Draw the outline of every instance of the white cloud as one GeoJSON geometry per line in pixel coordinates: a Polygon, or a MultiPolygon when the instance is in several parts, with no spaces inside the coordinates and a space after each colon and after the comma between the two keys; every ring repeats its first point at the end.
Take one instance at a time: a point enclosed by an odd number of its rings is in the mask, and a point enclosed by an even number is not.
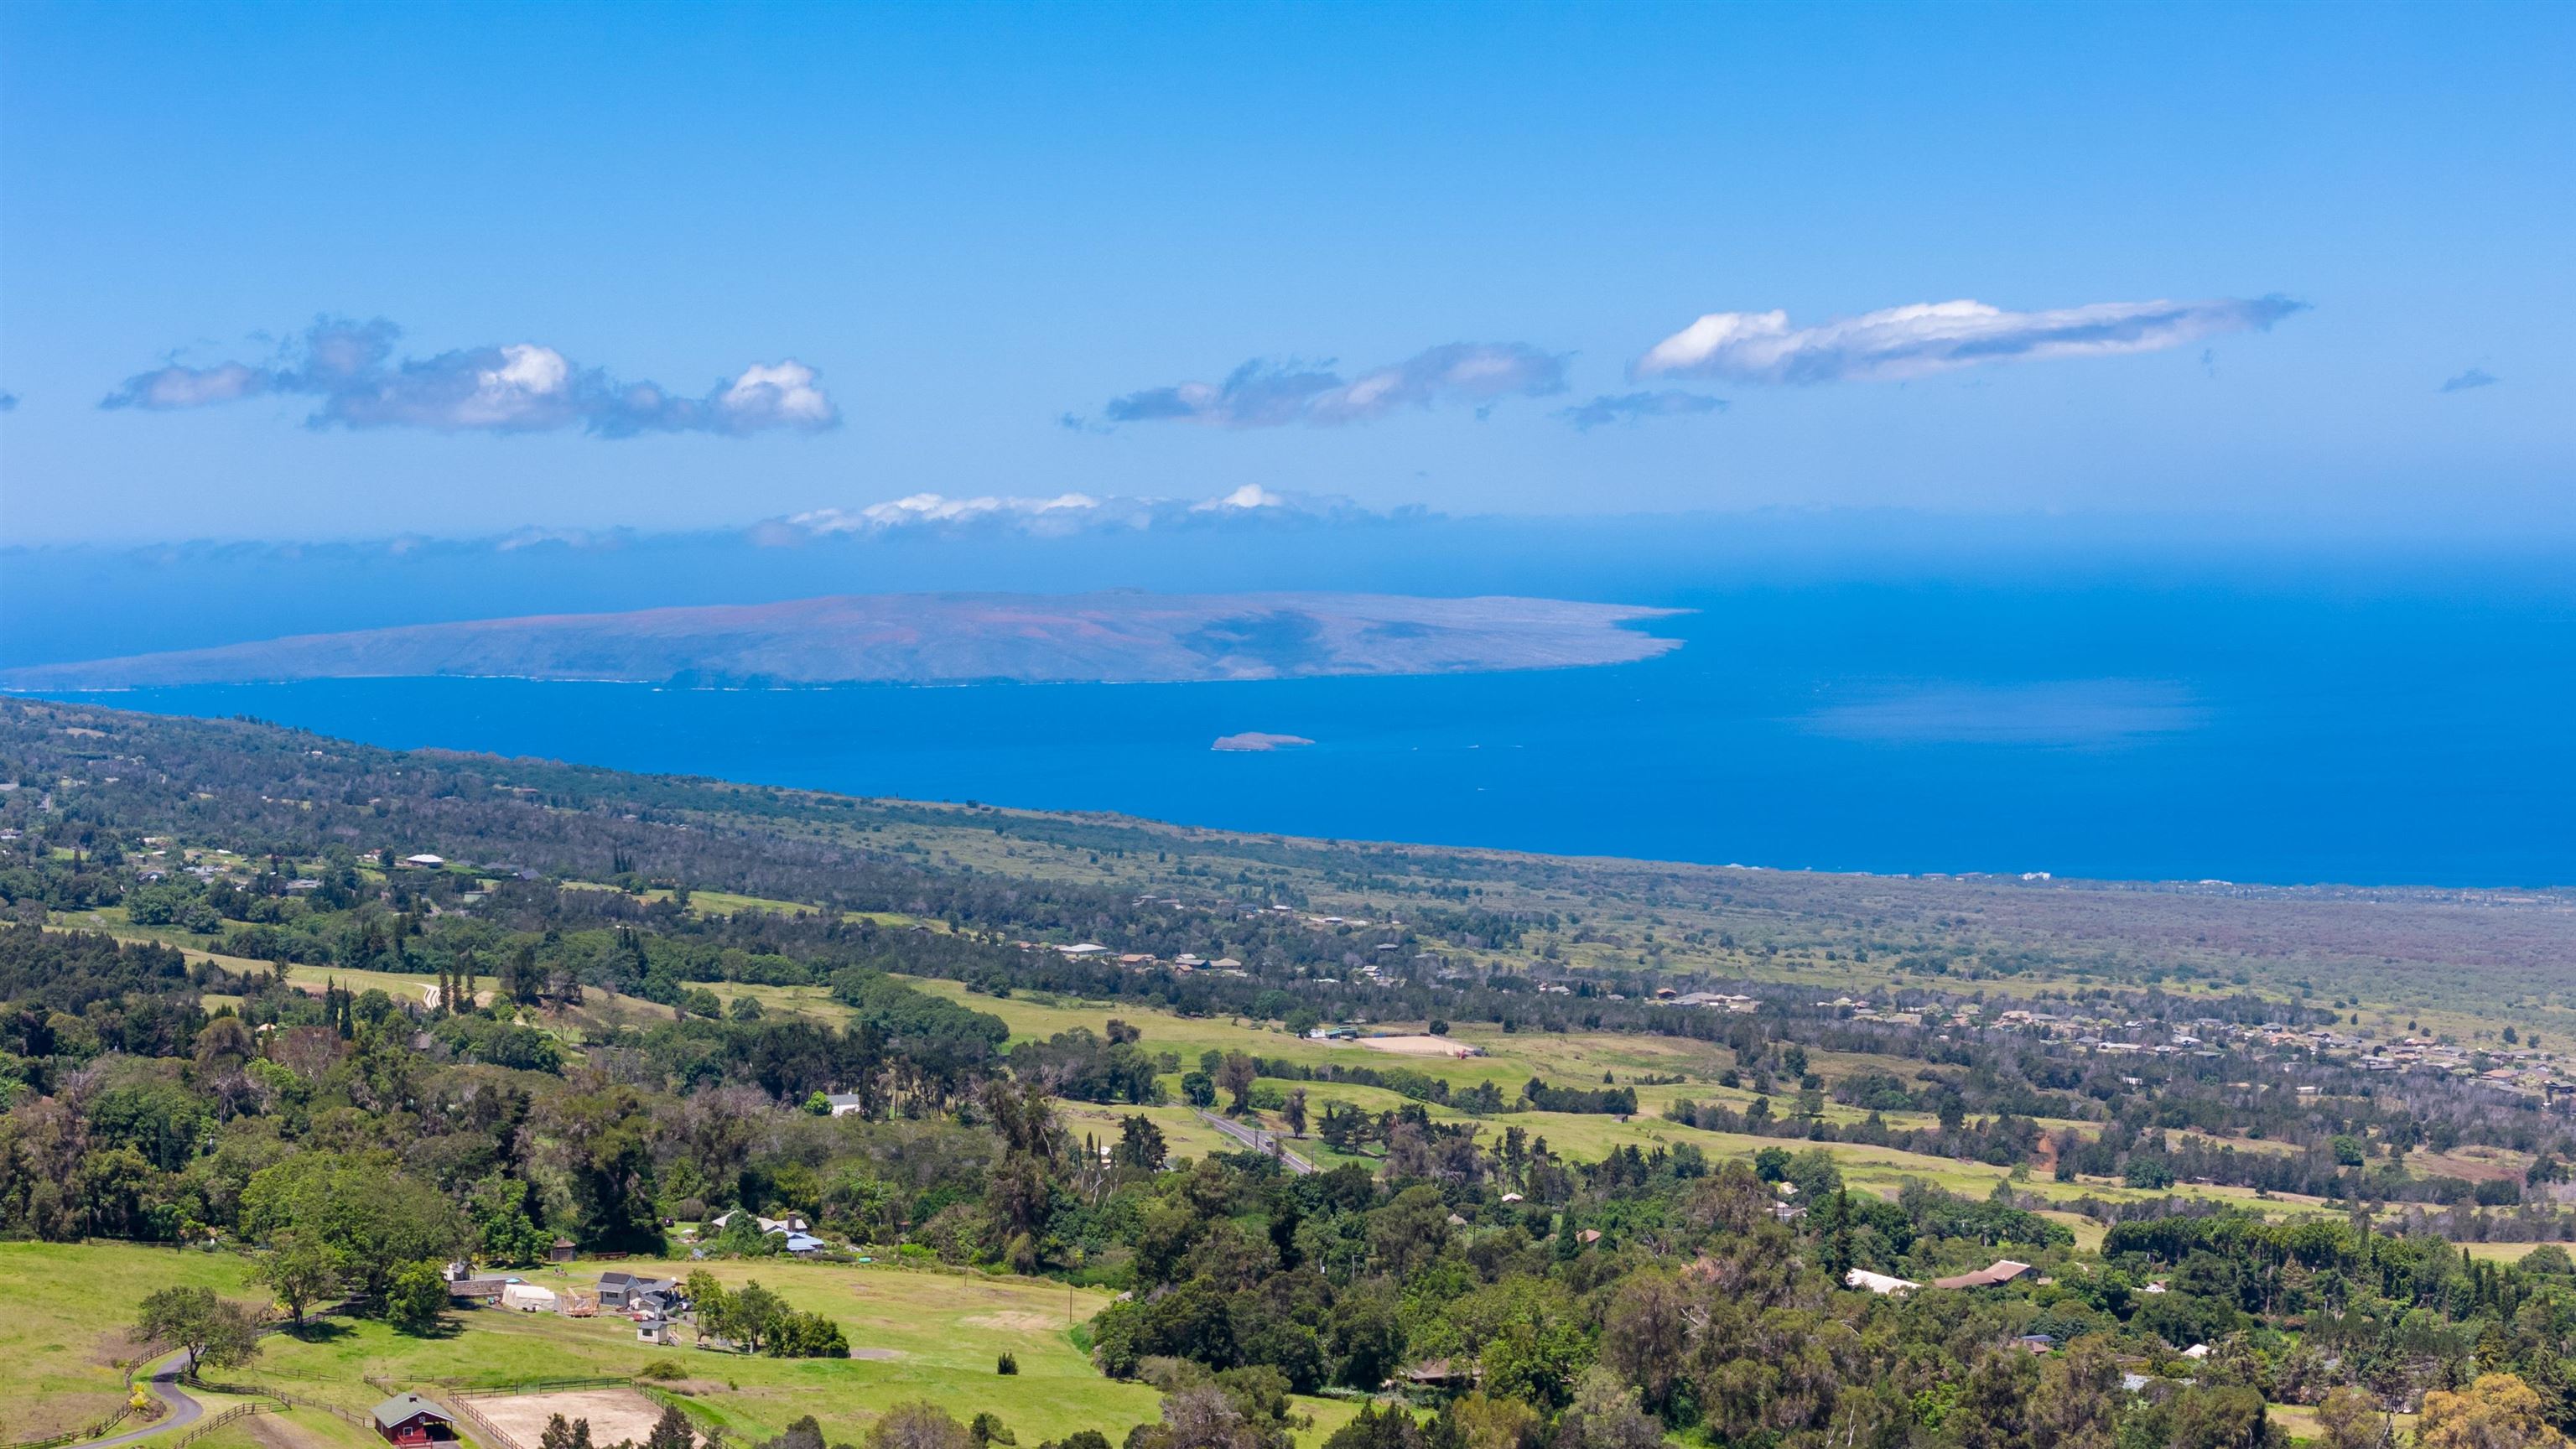
{"type": "Polygon", "coordinates": [[[1802,384],[1849,380],[1898,380],[1996,361],[2114,355],[2165,349],[2222,333],[2265,330],[2304,306],[2274,295],[2266,298],[2102,303],[2048,311],[2013,312],[1970,300],[1908,305],[1806,328],[1792,328],[1785,311],[1712,313],[1664,339],[1631,368],[1636,376],[1701,376],[1743,383],[1802,384]]]}
{"type": "Polygon", "coordinates": [[[838,424],[837,410],[819,387],[816,370],[792,359],[748,368],[701,399],[677,395],[652,382],[621,383],[601,369],[581,367],[555,348],[525,342],[456,350],[424,358],[395,359],[392,351],[400,329],[382,319],[362,324],[325,318],[294,339],[267,366],[233,361],[202,369],[173,364],[131,377],[102,402],[102,407],[173,410],[220,404],[265,394],[307,395],[318,400],[308,426],[362,429],[403,427],[452,432],[520,433],[578,428],[598,436],[623,437],[648,432],[704,432],[733,435],[771,430],[818,431],[838,424]]]}
{"type": "Polygon", "coordinates": [[[1522,343],[1455,343],[1432,348],[1347,380],[1326,364],[1272,364],[1258,358],[1240,365],[1220,383],[1188,382],[1130,393],[1109,401],[1103,414],[1110,423],[1185,421],[1232,429],[1296,425],[1331,426],[1378,420],[1402,409],[1451,404],[1486,406],[1502,398],[1544,396],[1564,391],[1565,358],[1522,343]]]}
{"type": "Polygon", "coordinates": [[[1237,521],[1283,522],[1352,517],[1356,511],[1342,500],[1285,495],[1251,483],[1218,496],[1196,501],[1129,497],[1103,497],[1071,492],[1051,497],[988,495],[955,498],[928,491],[852,509],[829,507],[811,510],[755,526],[753,536],[763,543],[782,544],[815,537],[874,536],[905,532],[956,532],[990,529],[1046,536],[1062,536],[1093,531],[1224,526],[1237,521]]]}
{"type": "Polygon", "coordinates": [[[1282,509],[1290,506],[1288,498],[1256,484],[1245,484],[1227,494],[1192,505],[1192,512],[1243,511],[1266,509],[1282,509]]]}
{"type": "Polygon", "coordinates": [[[108,406],[132,406],[150,410],[166,410],[191,408],[247,398],[269,390],[270,374],[240,363],[225,363],[202,369],[173,365],[130,379],[123,390],[109,400],[108,406]]]}
{"type": "Polygon", "coordinates": [[[745,426],[827,427],[837,419],[832,403],[815,385],[816,371],[791,360],[774,365],[755,365],[743,371],[723,393],[717,403],[724,412],[745,426]]]}

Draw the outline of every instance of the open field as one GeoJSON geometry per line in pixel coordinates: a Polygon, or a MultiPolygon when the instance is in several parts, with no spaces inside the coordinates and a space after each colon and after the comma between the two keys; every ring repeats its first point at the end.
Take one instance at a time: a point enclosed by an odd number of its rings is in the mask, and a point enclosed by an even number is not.
{"type": "MultiPolygon", "coordinates": [[[[655,1361],[675,1362],[685,1377],[670,1384],[690,1409],[739,1438],[772,1436],[799,1414],[814,1413],[832,1440],[856,1440],[872,1416],[898,1401],[927,1398],[961,1417],[996,1411],[1026,1444],[1096,1427],[1116,1441],[1158,1412],[1153,1389],[1100,1377],[1068,1332],[1110,1301],[1106,1292],[1035,1280],[874,1266],[808,1264],[773,1260],[755,1264],[621,1263],[628,1270],[676,1274],[704,1266],[733,1286],[756,1277],[796,1307],[832,1317],[866,1359],[786,1360],[640,1344],[627,1321],[611,1316],[585,1320],[482,1309],[453,1313],[446,1332],[421,1338],[397,1334],[380,1321],[331,1317],[302,1336],[271,1334],[257,1360],[227,1375],[362,1411],[383,1397],[365,1376],[408,1382],[637,1374],[655,1361]],[[1006,1380],[994,1371],[1002,1352],[1016,1356],[1020,1375],[1006,1380]]],[[[144,1295],[171,1282],[203,1283],[232,1298],[265,1299],[245,1283],[243,1257],[114,1243],[32,1244],[0,1244],[0,1279],[11,1285],[0,1327],[0,1426],[14,1440],[88,1422],[113,1409],[121,1396],[115,1359],[131,1354],[120,1330],[144,1295]]],[[[356,1449],[319,1415],[298,1415],[241,1438],[264,1449],[356,1449]]],[[[1319,1399],[1299,1401],[1318,1420],[1309,1445],[1355,1411],[1351,1404],[1319,1399]]],[[[577,1264],[568,1283],[590,1281],[598,1268],[577,1264]]]]}
{"type": "Polygon", "coordinates": [[[1360,1038],[1357,1044],[1367,1050],[1404,1056],[1443,1057],[1465,1060],[1477,1055],[1475,1050],[1447,1037],[1426,1034],[1360,1038]]]}
{"type": "MultiPolygon", "coordinates": [[[[1688,1039],[1605,1033],[1507,1033],[1491,1026],[1456,1026],[1444,1040],[1483,1048],[1482,1057],[1408,1056],[1392,1060],[1353,1042],[1316,1041],[1237,1019],[1184,1018],[1126,1003],[1074,1003],[1019,994],[1003,999],[968,991],[961,983],[915,978],[915,985],[1002,1018],[1018,1041],[1082,1026],[1098,1031],[1110,1015],[1140,1027],[1147,1051],[1175,1050],[1188,1065],[1204,1050],[1232,1050],[1304,1064],[1401,1068],[1448,1081],[1453,1091],[1490,1079],[1510,1097],[1533,1075],[1570,1085],[1598,1084],[1606,1073],[1625,1085],[1642,1076],[1684,1077],[1680,1083],[1636,1087],[1640,1112],[1626,1121],[1604,1114],[1521,1112],[1478,1116],[1424,1103],[1434,1120],[1479,1123],[1490,1136],[1515,1125],[1579,1160],[1594,1160],[1627,1145],[1648,1151],[1687,1142],[1717,1158],[1749,1158],[1764,1147],[1805,1148],[1803,1141],[1697,1130],[1662,1118],[1662,1110],[1680,1097],[1743,1107],[1755,1093],[1716,1086],[1715,1075],[1733,1060],[1726,1048],[1688,1039]]],[[[2006,1168],[1855,1143],[1822,1144],[1841,1164],[1853,1186],[1891,1196],[1909,1178],[1980,1198],[2010,1176],[2006,1168]]],[[[1310,1115],[1335,1101],[1381,1113],[1406,1101],[1387,1089],[1331,1081],[1279,1082],[1307,1090],[1310,1115]]],[[[2120,1202],[2164,1196],[2101,1180],[2062,1184],[2035,1173],[2015,1187],[2061,1202],[2091,1197],[2120,1202]]],[[[1177,1155],[1224,1147],[1222,1139],[1182,1107],[1141,1109],[1162,1128],[1177,1155]]],[[[2169,1195],[2209,1198],[2278,1214],[2319,1208],[2318,1202],[2281,1195],[2259,1200],[2251,1189],[2179,1183],[2169,1195]]],[[[1140,1109],[1059,1103],[1082,1131],[1113,1135],[1116,1118],[1140,1109]]],[[[1868,1066],[1890,1069],[1896,1059],[1819,1054],[1818,1066],[1836,1076],[1868,1066]]],[[[1347,1159],[1309,1138],[1299,1149],[1327,1168],[1347,1159]]],[[[820,992],[814,988],[767,988],[788,1009],[820,992]]],[[[1854,1122],[1867,1115],[1858,1109],[1828,1103],[1827,1119],[1854,1122]]],[[[1891,1126],[1926,1125],[1929,1114],[1885,1113],[1891,1126]]],[[[1286,1133],[1273,1113],[1263,1124],[1286,1133]]],[[[2044,1121],[2047,1128],[2092,1125],[2044,1121]]],[[[1165,1081],[1177,1101],[1177,1078],[1165,1081]]]]}
{"type": "Polygon", "coordinates": [[[125,1398],[119,1363],[138,1351],[124,1331],[144,1296],[164,1286],[209,1286],[230,1297],[265,1299],[265,1294],[245,1287],[246,1261],[235,1256],[161,1247],[0,1242],[0,1305],[0,1436],[12,1441],[45,1436],[94,1421],[117,1408],[125,1398]]]}

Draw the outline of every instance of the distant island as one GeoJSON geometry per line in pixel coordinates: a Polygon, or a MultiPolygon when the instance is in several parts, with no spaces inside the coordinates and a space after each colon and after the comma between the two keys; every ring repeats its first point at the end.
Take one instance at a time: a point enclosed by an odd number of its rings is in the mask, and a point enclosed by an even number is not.
{"type": "Polygon", "coordinates": [[[1258,732],[1245,732],[1219,737],[1211,746],[1212,750],[1223,752],[1270,752],[1282,749],[1310,746],[1316,742],[1304,736],[1258,732]]]}
{"type": "Polygon", "coordinates": [[[1678,611],[1633,606],[1508,597],[1449,598],[1313,593],[1163,595],[1120,591],[1058,596],[975,593],[846,595],[767,604],[665,608],[619,613],[535,616],[302,635],[219,647],[23,667],[0,674],[0,686],[21,690],[84,690],[345,678],[462,677],[634,682],[705,688],[798,687],[845,683],[1172,682],[1477,672],[1616,664],[1652,658],[1680,645],[1625,626],[1678,611]]]}

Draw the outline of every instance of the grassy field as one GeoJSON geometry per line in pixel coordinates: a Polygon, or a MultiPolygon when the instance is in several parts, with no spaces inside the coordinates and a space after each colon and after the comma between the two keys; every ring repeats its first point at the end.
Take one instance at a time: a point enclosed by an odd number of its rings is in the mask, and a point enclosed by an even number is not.
{"type": "Polygon", "coordinates": [[[2541,1244],[2526,1242],[2478,1242],[2458,1245],[2471,1257],[2481,1261],[2494,1262],[2518,1262],[2541,1244]]]}
{"type": "MultiPolygon", "coordinates": [[[[1314,1041],[1238,1019],[1180,1017],[1127,1003],[1079,1002],[1023,995],[1001,998],[970,992],[960,983],[919,978],[912,984],[1004,1019],[1015,1042],[1083,1026],[1097,1031],[1112,1014],[1140,1027],[1147,1050],[1174,1050],[1190,1065],[1203,1050],[1232,1050],[1319,1067],[1333,1065],[1407,1069],[1448,1081],[1454,1091],[1491,1079],[1510,1097],[1532,1076],[1570,1085],[1599,1085],[1605,1074],[1631,1086],[1641,1076],[1683,1077],[1681,1083],[1636,1087],[1640,1111],[1626,1122],[1608,1115],[1524,1112],[1475,1117],[1436,1105],[1425,1108],[1435,1120],[1480,1123],[1490,1137],[1514,1125],[1578,1160],[1596,1160],[1626,1145],[1648,1151],[1687,1142],[1717,1158],[1749,1158],[1767,1146],[1803,1147],[1799,1141],[1695,1130],[1663,1118],[1663,1109],[1682,1097],[1743,1108],[1756,1094],[1717,1086],[1714,1077],[1733,1060],[1724,1047],[1687,1039],[1600,1033],[1507,1033],[1488,1025],[1454,1027],[1450,1039],[1485,1052],[1467,1059],[1394,1055],[1349,1042],[1314,1041]]],[[[1981,1198],[2010,1175],[2005,1168],[1861,1144],[1825,1144],[1855,1187],[1891,1196],[1909,1178],[1981,1198]]],[[[1288,1084],[1306,1088],[1311,1115],[1338,1101],[1379,1113],[1405,1102],[1388,1089],[1315,1080],[1288,1084]]],[[[1185,1107],[1145,1108],[1178,1153],[1204,1152],[1227,1144],[1185,1107]]],[[[2087,1196],[2120,1202],[2158,1196],[2102,1180],[2066,1184],[2037,1173],[2015,1187],[2063,1202],[2087,1196]]],[[[2250,1189],[2184,1184],[2172,1192],[2282,1212],[2310,1210],[2319,1204],[2287,1196],[2258,1200],[2250,1189]]],[[[764,993],[764,1009],[835,1010],[816,988],[732,988],[764,993]]],[[[1114,1136],[1116,1118],[1136,1110],[1061,1103],[1076,1131],[1114,1136]]],[[[1820,1053],[1815,1065],[1829,1080],[1863,1068],[1894,1069],[1893,1059],[1820,1053]]],[[[1893,1113],[1886,1118],[1894,1128],[1930,1125],[1929,1114],[1893,1113]]],[[[1311,1139],[1300,1150],[1326,1167],[1341,1159],[1311,1139]]],[[[1858,1121],[1865,1112],[1828,1103],[1828,1121],[1858,1121]]],[[[1284,1132],[1274,1115],[1264,1124],[1284,1132]]]]}
{"type": "Polygon", "coordinates": [[[92,1422],[117,1408],[125,1399],[120,1363],[137,1351],[124,1332],[144,1296],[166,1286],[208,1286],[231,1297],[265,1297],[245,1288],[246,1261],[233,1255],[137,1246],[0,1243],[0,1283],[5,1283],[6,1312],[0,1312],[0,1440],[36,1438],[92,1422]]]}
{"type": "MultiPolygon", "coordinates": [[[[865,1359],[785,1360],[640,1344],[623,1318],[575,1319],[480,1309],[451,1314],[449,1331],[430,1337],[401,1336],[375,1320],[329,1319],[305,1336],[271,1335],[258,1360],[227,1375],[362,1411],[383,1397],[366,1376],[398,1381],[635,1374],[659,1359],[676,1362],[685,1376],[669,1385],[693,1409],[742,1438],[772,1436],[799,1414],[815,1414],[831,1440],[856,1440],[872,1416],[896,1402],[927,1398],[961,1417],[995,1411],[1026,1444],[1096,1427],[1118,1442],[1132,1425],[1155,1417],[1160,1399],[1153,1389],[1097,1375],[1069,1332],[1109,1302],[1107,1293],[1036,1280],[879,1267],[772,1261],[756,1264],[620,1263],[627,1270],[681,1274],[703,1265],[732,1285],[755,1277],[796,1307],[832,1317],[865,1359]],[[1017,1377],[996,1374],[997,1357],[1015,1355],[1017,1377]]],[[[204,1283],[232,1297],[264,1298],[244,1285],[241,1257],[93,1242],[84,1245],[0,1244],[0,1281],[10,1282],[9,1313],[0,1316],[0,1431],[12,1439],[37,1436],[102,1417],[121,1399],[116,1360],[133,1352],[120,1331],[146,1293],[173,1282],[204,1283]]],[[[320,1415],[294,1415],[223,1441],[272,1449],[356,1449],[320,1415]]],[[[1299,1403],[1318,1422],[1303,1440],[1311,1445],[1354,1412],[1347,1403],[1317,1399],[1299,1403]]],[[[576,1265],[566,1279],[535,1271],[531,1280],[565,1286],[595,1283],[598,1265],[576,1265]]]]}

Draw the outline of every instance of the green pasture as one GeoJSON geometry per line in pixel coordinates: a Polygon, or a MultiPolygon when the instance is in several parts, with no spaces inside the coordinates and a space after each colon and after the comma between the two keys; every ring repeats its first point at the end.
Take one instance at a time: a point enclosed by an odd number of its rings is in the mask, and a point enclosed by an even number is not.
{"type": "MultiPolygon", "coordinates": [[[[327,1318],[301,1335],[271,1334],[257,1360],[226,1375],[361,1411],[383,1397],[368,1376],[404,1383],[449,1378],[498,1379],[636,1374],[660,1360],[676,1363],[683,1374],[667,1386],[738,1438],[774,1435],[799,1414],[815,1414],[832,1440],[857,1439],[870,1418],[895,1402],[927,1398],[965,1419],[982,1410],[997,1413],[1026,1444],[1096,1427],[1116,1441],[1158,1412],[1159,1396],[1146,1386],[1103,1379],[1075,1345],[1072,1330],[1107,1305],[1108,1293],[1039,1280],[877,1265],[831,1265],[774,1260],[756,1263],[619,1262],[620,1269],[678,1276],[703,1266],[733,1286],[755,1277],[798,1308],[832,1317],[863,1356],[840,1360],[785,1360],[690,1348],[639,1344],[632,1323],[614,1316],[583,1319],[482,1308],[453,1313],[442,1333],[414,1338],[371,1319],[327,1318]],[[995,1372],[1005,1351],[1017,1359],[1016,1378],[995,1372]]],[[[15,1440],[98,1419],[121,1401],[118,1360],[133,1353],[121,1331],[146,1293],[174,1283],[204,1283],[233,1298],[266,1299],[245,1283],[246,1259],[237,1255],[114,1243],[10,1244],[0,1244],[9,1313],[0,1314],[0,1431],[15,1440]]],[[[271,1421],[279,1441],[352,1449],[356,1442],[325,1427],[325,1416],[302,1414],[271,1421]]],[[[557,1289],[594,1286],[602,1263],[523,1275],[557,1289]]],[[[1317,1398],[1299,1403],[1318,1420],[1310,1444],[1350,1415],[1353,1405],[1317,1398]]]]}

